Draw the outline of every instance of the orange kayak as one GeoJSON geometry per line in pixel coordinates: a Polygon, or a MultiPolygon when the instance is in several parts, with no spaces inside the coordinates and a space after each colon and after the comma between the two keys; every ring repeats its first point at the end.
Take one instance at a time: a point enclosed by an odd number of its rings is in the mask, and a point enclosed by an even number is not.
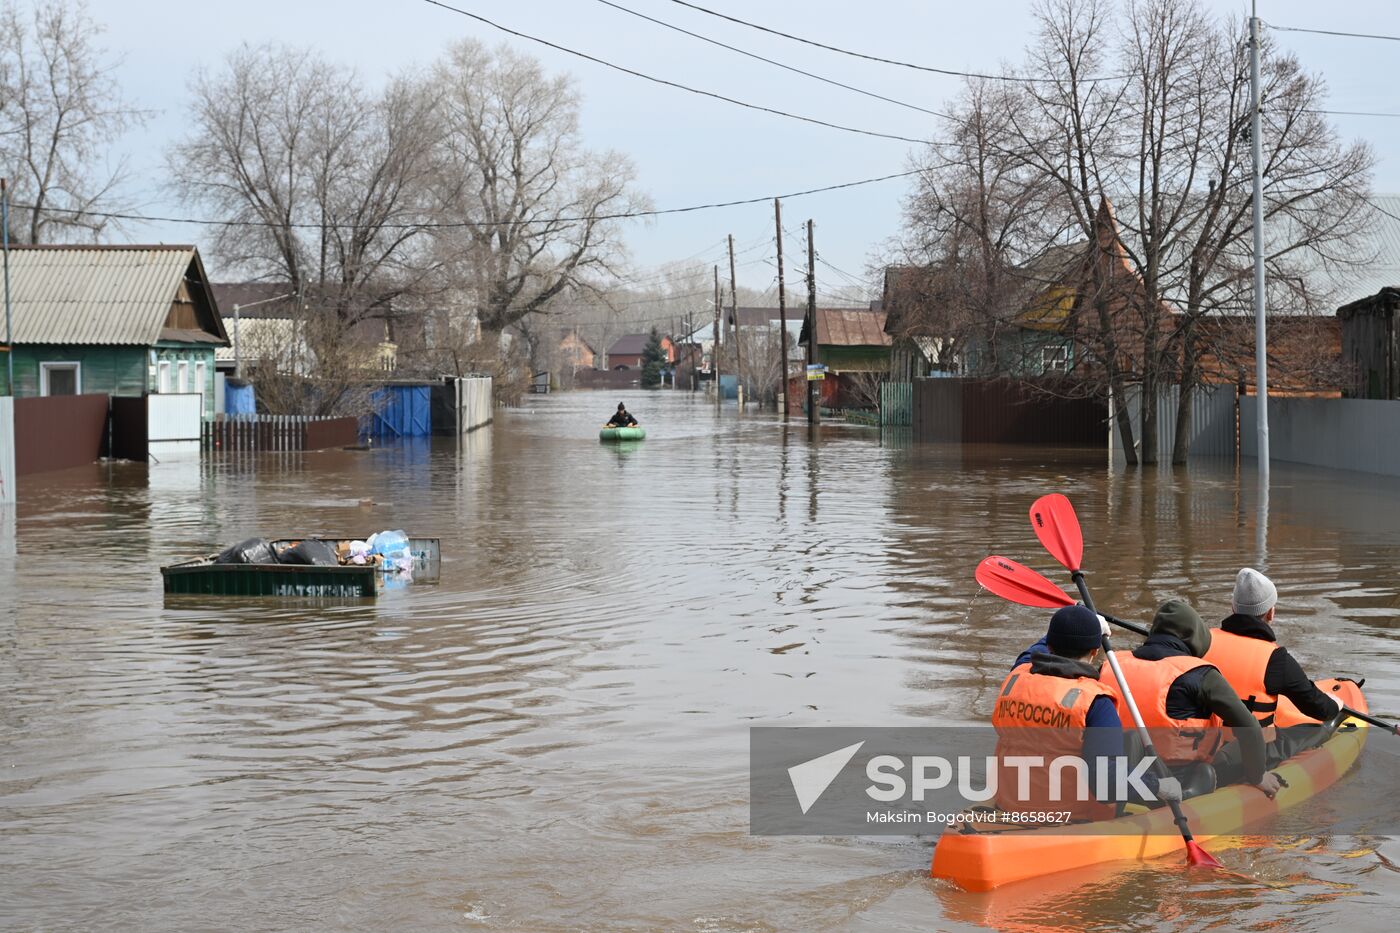
{"type": "MultiPolygon", "coordinates": [[[[1182,852],[1182,842],[1173,825],[1171,811],[1165,807],[1097,824],[1093,823],[1062,827],[965,832],[949,828],[940,838],[933,853],[931,875],[950,880],[967,891],[985,891],[1018,881],[1119,860],[1139,861],[1182,852]],[[1114,832],[1104,833],[1104,825],[1111,825],[1114,832]]],[[[1367,725],[1351,719],[1328,740],[1273,769],[1287,784],[1272,800],[1250,785],[1234,785],[1185,801],[1182,806],[1197,840],[1203,843],[1217,836],[1235,834],[1245,827],[1303,803],[1338,780],[1352,767],[1366,743],[1367,725]]],[[[1343,704],[1361,712],[1369,712],[1363,693],[1352,681],[1319,680],[1318,686],[1341,699],[1343,704]]],[[[1281,727],[1315,721],[1304,717],[1282,697],[1276,720],[1281,727]]]]}

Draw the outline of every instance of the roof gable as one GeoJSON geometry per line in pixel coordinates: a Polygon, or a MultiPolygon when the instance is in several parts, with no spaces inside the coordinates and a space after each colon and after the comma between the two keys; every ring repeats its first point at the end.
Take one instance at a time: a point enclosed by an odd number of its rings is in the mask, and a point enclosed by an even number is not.
{"type": "Polygon", "coordinates": [[[199,305],[213,312],[203,316],[203,331],[210,342],[227,342],[197,250],[192,246],[45,245],[12,247],[10,253],[10,285],[14,344],[29,344],[154,346],[162,337],[162,331],[183,282],[188,282],[188,291],[199,305]]]}

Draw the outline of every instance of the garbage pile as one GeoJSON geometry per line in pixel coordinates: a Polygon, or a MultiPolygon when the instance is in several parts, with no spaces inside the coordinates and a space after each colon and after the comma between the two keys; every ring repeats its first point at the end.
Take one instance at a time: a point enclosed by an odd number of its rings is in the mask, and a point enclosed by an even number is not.
{"type": "Polygon", "coordinates": [[[280,547],[263,538],[250,538],[228,548],[215,557],[214,562],[222,564],[272,564],[328,566],[368,565],[383,570],[394,582],[408,582],[412,578],[413,560],[407,535],[402,530],[384,530],[363,540],[344,540],[335,542],[319,539],[305,539],[280,547]]]}

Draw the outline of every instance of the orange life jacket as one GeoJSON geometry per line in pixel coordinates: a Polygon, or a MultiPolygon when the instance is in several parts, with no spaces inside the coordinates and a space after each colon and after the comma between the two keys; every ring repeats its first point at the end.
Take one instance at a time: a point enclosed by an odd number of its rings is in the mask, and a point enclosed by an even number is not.
{"type": "Polygon", "coordinates": [[[1267,665],[1278,645],[1274,642],[1233,634],[1217,628],[1211,630],[1211,644],[1204,660],[1218,669],[1234,689],[1246,706],[1266,730],[1273,725],[1278,702],[1278,696],[1268,693],[1264,685],[1267,665]]]}
{"type": "MultiPolygon", "coordinates": [[[[1089,706],[1100,696],[1108,696],[1117,704],[1119,695],[1112,687],[1088,677],[1073,678],[1031,673],[1030,662],[1015,667],[1002,684],[991,721],[998,735],[997,754],[998,763],[996,805],[1001,810],[1023,812],[1069,812],[1072,821],[1111,819],[1116,807],[1093,798],[1079,799],[1077,778],[1070,768],[1056,768],[1059,799],[1051,799],[1051,762],[1060,757],[1081,758],[1089,706]],[[1026,769],[1029,793],[1021,796],[1018,786],[1021,770],[1001,763],[1011,756],[1040,757],[1045,765],[1026,769]]],[[[1091,788],[1096,775],[1093,763],[1087,763],[1091,788]]]]}
{"type": "MultiPolygon", "coordinates": [[[[1173,682],[1182,675],[1198,668],[1211,666],[1206,660],[1187,656],[1176,656],[1153,660],[1144,660],[1127,653],[1116,656],[1128,687],[1137,705],[1145,726],[1149,729],[1157,755],[1168,765],[1211,760],[1225,740],[1221,719],[1213,714],[1206,718],[1173,719],[1166,712],[1166,699],[1173,682]]],[[[1114,674],[1106,663],[1101,673],[1101,680],[1113,684],[1114,674]]]]}

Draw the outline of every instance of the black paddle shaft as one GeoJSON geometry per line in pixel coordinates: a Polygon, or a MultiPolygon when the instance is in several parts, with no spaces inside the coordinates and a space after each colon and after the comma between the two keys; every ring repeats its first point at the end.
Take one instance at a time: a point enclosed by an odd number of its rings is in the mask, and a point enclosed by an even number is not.
{"type": "MultiPolygon", "coordinates": [[[[1162,759],[1156,752],[1149,732],[1145,729],[1141,729],[1144,754],[1152,756],[1155,770],[1160,778],[1168,778],[1172,776],[1170,770],[1162,759]]],[[[1167,800],[1175,822],[1185,842],[1192,843],[1194,838],[1179,801],[1167,800]]],[[[1072,576],[1085,607],[1097,615],[1082,570],[1073,570],[1072,576]]],[[[1105,634],[1101,637],[1103,648],[1106,654],[1111,650],[1109,635],[1105,634]]]]}

